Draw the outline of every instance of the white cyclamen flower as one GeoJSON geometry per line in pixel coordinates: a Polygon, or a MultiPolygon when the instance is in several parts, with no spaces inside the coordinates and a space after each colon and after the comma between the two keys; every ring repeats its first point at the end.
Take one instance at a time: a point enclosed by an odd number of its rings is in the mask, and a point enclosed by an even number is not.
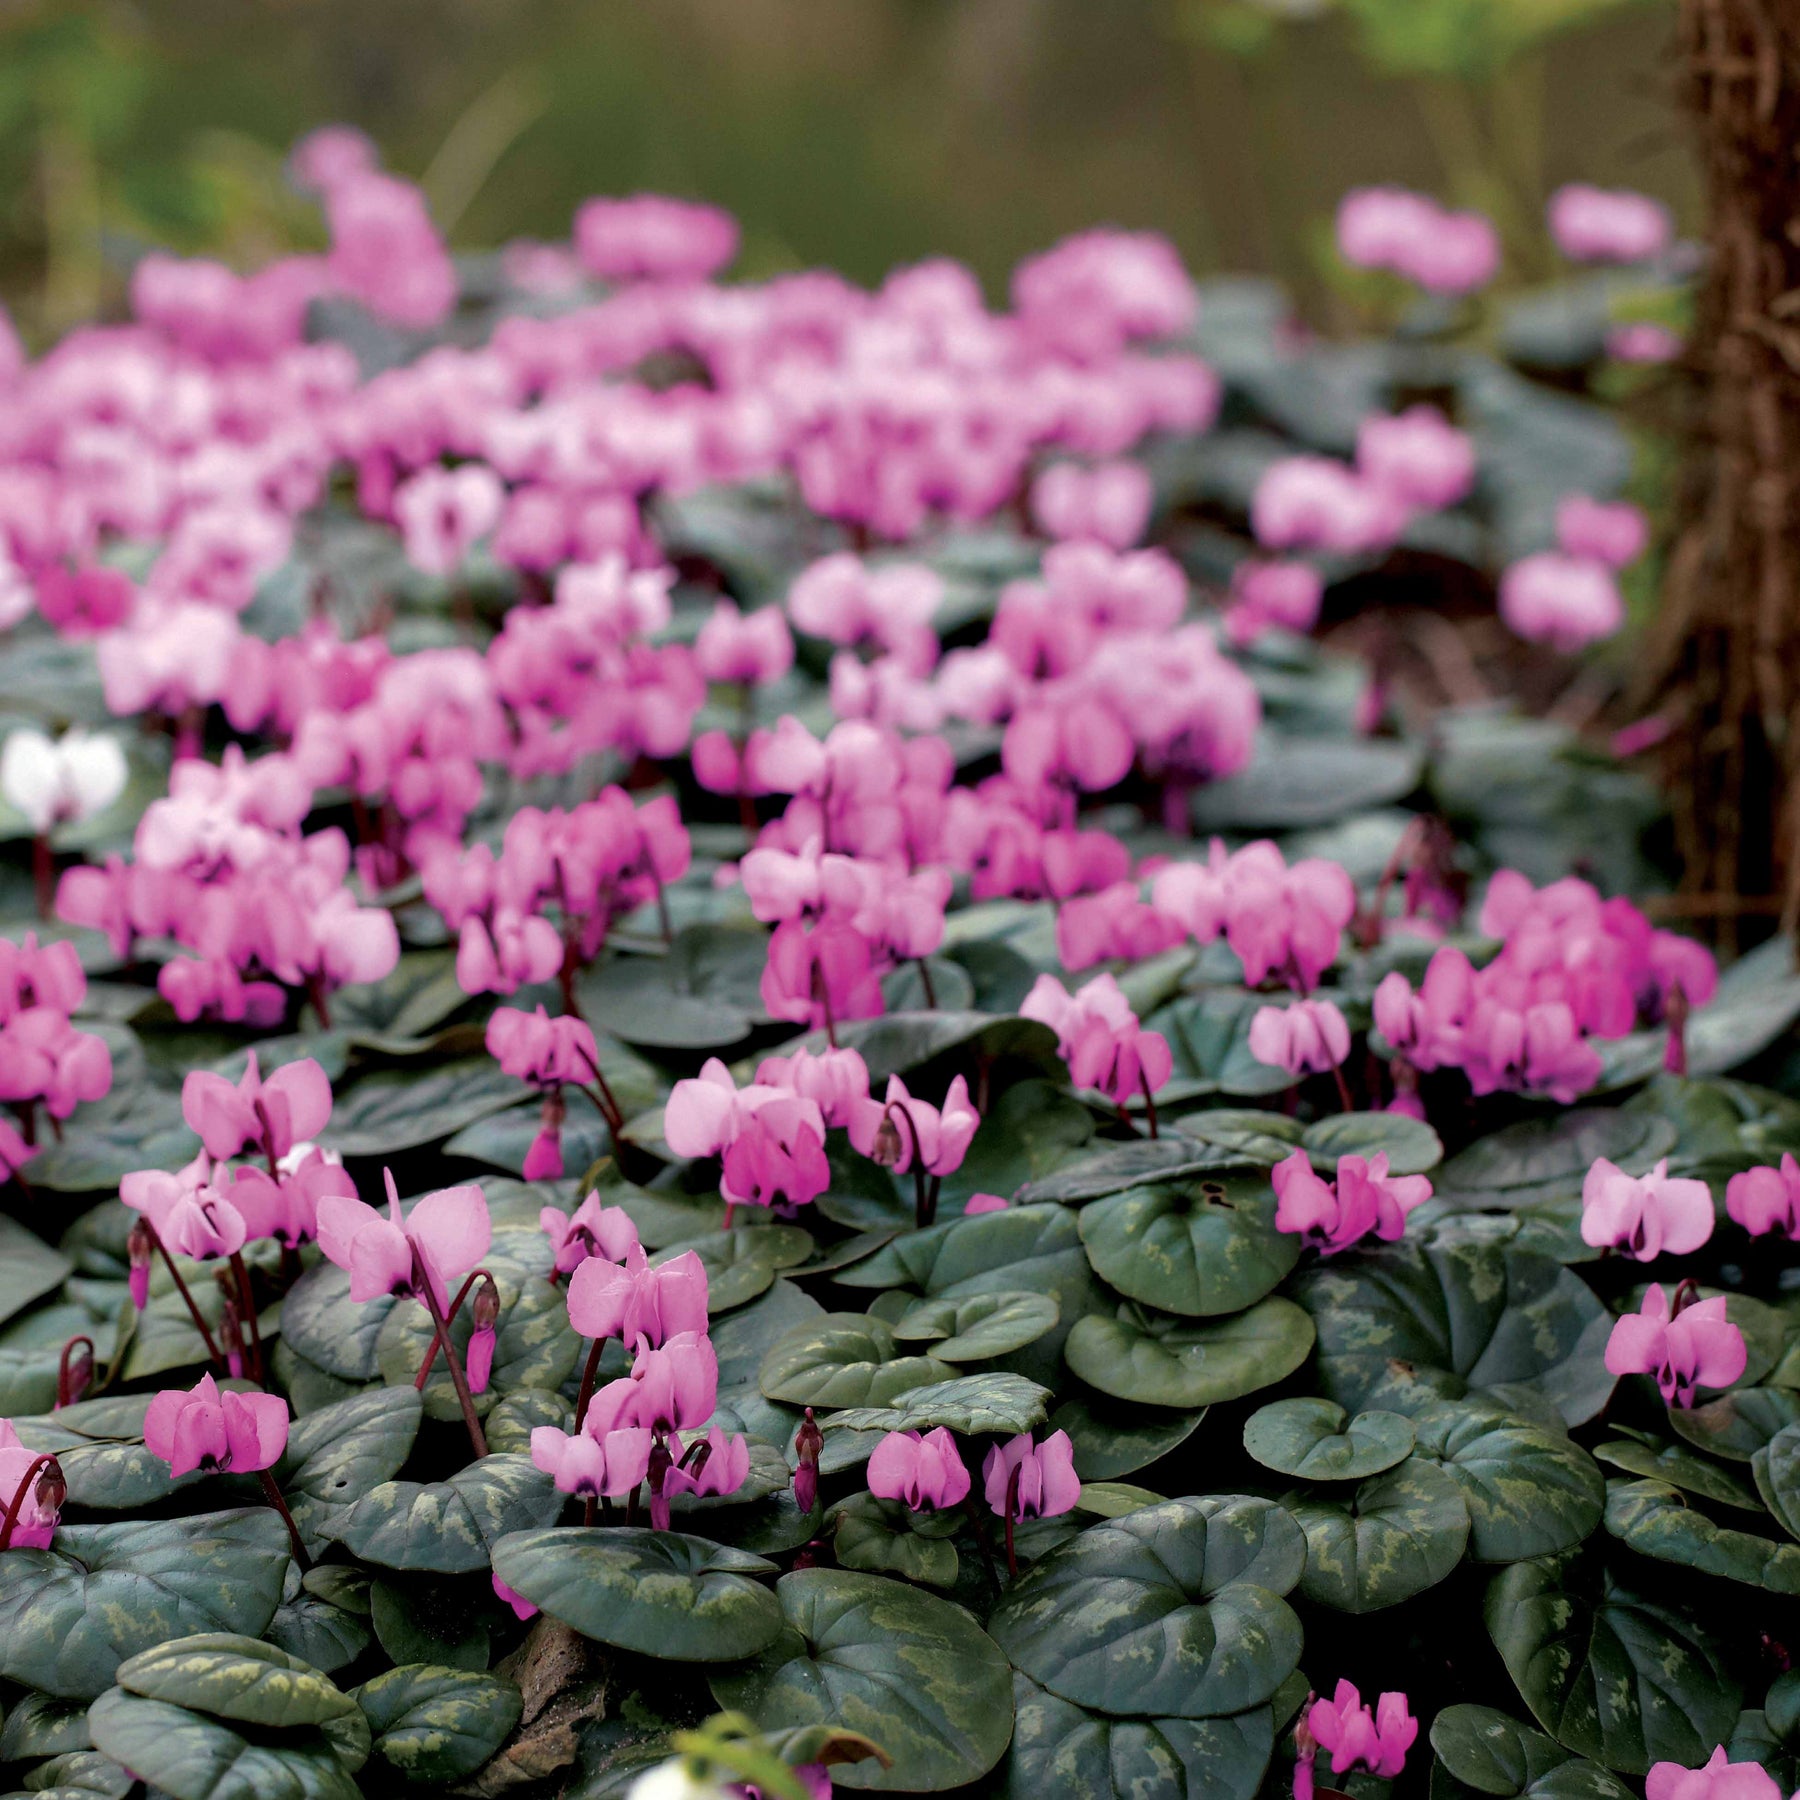
{"type": "Polygon", "coordinates": [[[117,739],[109,735],[91,735],[79,727],[69,729],[57,742],[29,726],[12,731],[0,752],[0,794],[27,819],[39,836],[48,833],[57,825],[91,817],[111,805],[123,791],[127,778],[127,762],[117,739]]]}
{"type": "Polygon", "coordinates": [[[727,1790],[720,1783],[704,1778],[696,1778],[689,1770],[685,1760],[679,1758],[663,1763],[639,1776],[628,1791],[627,1800],[728,1800],[727,1790]]]}

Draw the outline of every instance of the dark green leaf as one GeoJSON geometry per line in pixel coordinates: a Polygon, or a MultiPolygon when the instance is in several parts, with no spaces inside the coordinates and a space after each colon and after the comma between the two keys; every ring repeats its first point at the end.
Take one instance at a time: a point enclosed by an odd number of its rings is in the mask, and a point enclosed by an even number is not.
{"type": "Polygon", "coordinates": [[[345,1156],[377,1156],[440,1141],[473,1121],[519,1101],[530,1092],[522,1082],[503,1073],[493,1059],[483,1056],[426,1069],[390,1069],[367,1075],[336,1096],[329,1138],[333,1147],[345,1156]]]}
{"type": "Polygon", "coordinates": [[[1309,1600],[1355,1614],[1392,1607],[1444,1580],[1461,1559],[1469,1534],[1469,1514],[1458,1485],[1434,1464],[1416,1456],[1361,1482],[1343,1499],[1339,1489],[1317,1499],[1290,1495],[1284,1503],[1306,1535],[1307,1555],[1299,1591],[1309,1600]]]}
{"type": "Polygon", "coordinates": [[[828,1314],[786,1333],[769,1351],[760,1370],[760,1386],[767,1398],[816,1407],[886,1406],[908,1391],[955,1376],[954,1367],[931,1356],[900,1356],[891,1328],[880,1320],[861,1314],[828,1314]]]}
{"type": "Polygon", "coordinates": [[[409,1782],[438,1786],[470,1776],[494,1755],[518,1724],[522,1710],[521,1693],[513,1683],[491,1675],[430,1665],[413,1664],[391,1669],[363,1684],[355,1693],[374,1738],[374,1754],[409,1782]]]}
{"type": "Polygon", "coordinates": [[[833,1429],[886,1431],[899,1430],[925,1431],[941,1426],[964,1436],[991,1433],[1018,1434],[1044,1423],[1049,1391],[1020,1375],[995,1371],[958,1376],[899,1394],[889,1406],[851,1409],[834,1414],[828,1423],[833,1429]]]}
{"type": "Polygon", "coordinates": [[[953,1363],[981,1361],[1013,1351],[1035,1341],[1056,1326],[1060,1310],[1049,1296],[1029,1290],[1002,1290],[960,1298],[925,1298],[910,1306],[893,1325],[897,1342],[926,1344],[931,1355],[953,1363]]]}
{"type": "Polygon", "coordinates": [[[1331,1115],[1306,1127],[1300,1143],[1318,1166],[1334,1165],[1337,1159],[1350,1153],[1370,1158],[1381,1152],[1388,1156],[1390,1173],[1398,1175],[1422,1174],[1433,1170],[1443,1160],[1443,1146],[1436,1133],[1427,1123],[1394,1112],[1356,1112],[1331,1115]]]}
{"type": "Polygon", "coordinates": [[[1358,1480],[1401,1464],[1411,1454],[1415,1439],[1412,1423],[1401,1415],[1376,1411],[1351,1416],[1331,1402],[1315,1398],[1296,1398],[1267,1404],[1251,1416],[1244,1426],[1244,1447],[1259,1464],[1293,1477],[1313,1481],[1358,1480]]]}
{"type": "Polygon", "coordinates": [[[1780,1594],[1800,1594],[1800,1546],[1718,1525],[1691,1506],[1679,1490],[1659,1481],[1614,1481],[1608,1485],[1604,1519],[1609,1533],[1641,1555],[1780,1594]]]}
{"type": "Polygon", "coordinates": [[[1272,1295],[1239,1315],[1204,1322],[1152,1317],[1124,1306],[1115,1319],[1091,1315],[1078,1321],[1064,1349],[1069,1367],[1091,1387],[1125,1401],[1189,1409],[1235,1399],[1284,1379],[1305,1361],[1314,1343],[1313,1321],[1290,1301],[1272,1295]]]}
{"type": "Polygon", "coordinates": [[[363,1559],[389,1568],[457,1573],[485,1568],[495,1543],[504,1535],[551,1522],[561,1511],[563,1498],[527,1456],[492,1454],[440,1482],[387,1481],[368,1490],[341,1516],[332,1518],[324,1531],[363,1559]]]}

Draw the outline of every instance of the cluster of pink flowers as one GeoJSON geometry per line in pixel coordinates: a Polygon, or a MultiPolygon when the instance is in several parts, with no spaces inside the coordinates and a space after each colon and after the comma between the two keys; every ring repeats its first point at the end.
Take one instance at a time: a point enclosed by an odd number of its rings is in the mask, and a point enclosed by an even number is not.
{"type": "MultiPolygon", "coordinates": [[[[1004,1522],[1009,1561],[1013,1558],[1013,1529],[1020,1520],[1061,1516],[1079,1503],[1081,1484],[1073,1466],[1073,1446],[1066,1432],[1058,1429],[1037,1443],[1029,1430],[988,1449],[982,1468],[983,1494],[990,1511],[1004,1522]]],[[[916,1431],[887,1432],[871,1454],[867,1471],[868,1490],[877,1497],[901,1502],[914,1512],[948,1511],[962,1504],[971,1492],[971,1478],[953,1434],[942,1426],[922,1434],[916,1431]]]]}
{"type": "Polygon", "coordinates": [[[1059,1050],[1077,1087],[1096,1089],[1123,1108],[1141,1095],[1148,1100],[1170,1079],[1173,1071],[1172,1052],[1162,1034],[1144,1030],[1112,975],[1104,973],[1083,984],[1073,995],[1054,976],[1041,975],[1019,1007],[1020,1015],[1046,1024],[1057,1033],[1059,1050]]]}
{"type": "Polygon", "coordinates": [[[1728,1300],[1723,1294],[1701,1301],[1690,1283],[1683,1283],[1672,1300],[1659,1283],[1650,1285],[1638,1311],[1623,1315],[1614,1325],[1605,1351],[1605,1367],[1616,1376],[1641,1372],[1655,1377],[1665,1402],[1684,1409],[1695,1405],[1697,1390],[1727,1388],[1745,1372],[1748,1354],[1743,1332],[1727,1316],[1728,1300]]]}
{"type": "Polygon", "coordinates": [[[568,810],[521,807],[508,818],[498,856],[483,843],[461,852],[446,848],[423,865],[424,894],[458,935],[457,976],[466,992],[511,994],[523,985],[548,981],[565,968],[584,966],[599,953],[615,920],[654,899],[689,867],[690,842],[674,801],[666,795],[635,806],[624,790],[615,786],[568,810]]]}
{"type": "Polygon", "coordinates": [[[571,1216],[546,1207],[541,1220],[555,1252],[557,1272],[568,1275],[567,1311],[573,1329],[592,1343],[572,1433],[549,1425],[532,1430],[531,1457],[561,1491],[588,1500],[630,1498],[648,1481],[651,1521],[659,1530],[668,1528],[670,1500],[682,1495],[719,1496],[737,1492],[749,1474],[748,1440],[709,1424],[717,1401],[718,1363],[707,1331],[708,1284],[704,1266],[692,1250],[652,1267],[629,1217],[590,1194],[571,1216]],[[595,1389],[593,1383],[602,1347],[614,1339],[631,1349],[631,1372],[595,1389]]]}
{"type": "Polygon", "coordinates": [[[110,1091],[113,1075],[111,1054],[103,1037],[76,1029],[70,1019],[86,999],[87,981],[74,946],[65,940],[39,945],[34,933],[26,933],[21,944],[0,938],[0,1099],[14,1108],[20,1127],[0,1119],[0,1177],[17,1173],[35,1152],[39,1105],[55,1122],[69,1118],[79,1102],[99,1100],[110,1091]]]}
{"type": "MultiPolygon", "coordinates": [[[[1490,884],[1480,915],[1481,931],[1502,941],[1498,955],[1478,970],[1454,947],[1437,950],[1418,990],[1398,971],[1383,978],[1374,997],[1375,1025],[1396,1055],[1396,1079],[1409,1110],[1418,1105],[1410,1077],[1417,1072],[1461,1067],[1478,1096],[1504,1089],[1546,1092],[1566,1104],[1593,1085],[1603,1066],[1591,1038],[1618,1038],[1634,1030],[1642,1016],[1680,1021],[1689,1005],[1703,1005],[1717,989],[1717,968],[1710,954],[1692,939],[1652,927],[1640,911],[1623,897],[1603,901],[1592,885],[1571,876],[1538,890],[1516,871],[1501,871],[1490,884]]],[[[1671,1032],[1671,1058],[1678,1061],[1679,1034],[1671,1032]]]]}
{"type": "Polygon", "coordinates": [[[1609,190],[1585,183],[1569,183],[1557,189],[1548,202],[1547,221],[1556,246],[1571,260],[1587,263],[1631,263],[1652,260],[1669,250],[1674,227],[1668,208],[1646,195],[1628,190],[1609,190]]]}
{"type": "Polygon", "coordinates": [[[1299,1752],[1294,1789],[1296,1800],[1309,1800],[1313,1790],[1313,1765],[1317,1750],[1327,1751],[1334,1775],[1363,1771],[1378,1778],[1391,1779],[1403,1772],[1407,1753],[1418,1735],[1419,1723],[1410,1713],[1405,1693],[1384,1691],[1373,1708],[1363,1702],[1356,1685],[1340,1679],[1332,1699],[1313,1698],[1295,1732],[1299,1752]]]}
{"type": "Polygon", "coordinates": [[[1616,632],[1625,619],[1624,603],[1616,572],[1641,556],[1648,542],[1648,522],[1641,510],[1628,502],[1604,503],[1579,494],[1566,497],[1558,506],[1556,517],[1558,549],[1531,554],[1510,565],[1502,574],[1499,590],[1499,616],[1519,637],[1569,653],[1616,632]]]}
{"type": "Polygon", "coordinates": [[[1647,1262],[1662,1254],[1683,1255],[1699,1248],[1711,1238],[1715,1220],[1710,1188],[1704,1180],[1669,1177],[1665,1157],[1645,1176],[1633,1178],[1603,1157],[1592,1165],[1583,1184],[1581,1236],[1591,1246],[1614,1248],[1638,1261],[1647,1262]]]}
{"type": "Polygon", "coordinates": [[[1430,1197],[1433,1185],[1425,1175],[1391,1176],[1385,1151],[1368,1158],[1349,1153],[1338,1160],[1334,1181],[1327,1182],[1315,1173],[1305,1150],[1296,1150],[1274,1168],[1270,1177],[1278,1197],[1276,1229],[1300,1235],[1304,1242],[1328,1256],[1349,1248],[1371,1234],[1385,1242],[1402,1238],[1408,1213],[1430,1197]]]}
{"type": "Polygon", "coordinates": [[[1436,294],[1465,295],[1485,286],[1498,271],[1500,242],[1492,223],[1480,213],[1447,210],[1428,196],[1395,187],[1352,189],[1339,204],[1336,221],[1337,248],[1346,261],[1361,268],[1390,271],[1436,294]]]}
{"type": "Polygon", "coordinates": [[[340,985],[381,980],[397,963],[400,945],[391,914],[359,903],[346,883],[352,855],[347,837],[335,828],[304,836],[299,827],[311,805],[313,788],[288,757],[279,754],[248,761],[232,746],[221,766],[190,758],[176,763],[168,796],[148,806],[134,836],[135,861],[71,868],[62,875],[56,901],[60,918],[104,932],[122,957],[140,937],[170,938],[195,954],[171,958],[159,970],[158,989],[185,1022],[204,1015],[268,1026],[284,1018],[289,988],[303,988],[320,1007],[340,985]]]}

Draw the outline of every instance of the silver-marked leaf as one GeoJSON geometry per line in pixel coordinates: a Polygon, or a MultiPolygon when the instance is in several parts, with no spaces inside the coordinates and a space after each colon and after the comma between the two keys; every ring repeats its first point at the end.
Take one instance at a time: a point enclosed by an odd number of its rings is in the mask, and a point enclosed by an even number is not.
{"type": "MultiPolygon", "coordinates": [[[[1503,1800],[1630,1800],[1630,1790],[1616,1776],[1596,1763],[1575,1757],[1549,1737],[1490,1707],[1459,1703],[1439,1710],[1432,1723],[1429,1739],[1441,1769],[1459,1786],[1449,1800],[1468,1792],[1501,1796],[1503,1800]]],[[[1441,1784],[1434,1770],[1432,1792],[1436,1798],[1441,1784]]]]}
{"type": "Polygon", "coordinates": [[[946,1537],[927,1536],[912,1528],[913,1515],[902,1501],[883,1500],[865,1491],[837,1504],[826,1516],[833,1533],[833,1550],[840,1567],[874,1574],[890,1574],[945,1590],[955,1586],[960,1567],[956,1546],[946,1537]]]}
{"type": "Polygon", "coordinates": [[[1669,1409],[1669,1422],[1678,1434],[1702,1450],[1731,1461],[1751,1463],[1757,1451],[1769,1444],[1783,1429],[1800,1421],[1800,1392],[1780,1387],[1735,1389],[1699,1406],[1669,1409]]]}
{"type": "Polygon", "coordinates": [[[1090,1204],[1080,1214],[1080,1235],[1095,1272],[1121,1294],[1163,1311],[1191,1316],[1212,1316],[1241,1311],[1272,1291],[1298,1262],[1299,1237],[1274,1228],[1275,1197],[1265,1170],[1247,1174],[1224,1173],[1180,1183],[1133,1188],[1090,1204]]]}
{"type": "Polygon", "coordinates": [[[1665,1607],[1620,1584],[1599,1557],[1577,1552],[1519,1562],[1499,1572],[1489,1586],[1484,1615],[1491,1638],[1537,1722],[1566,1748],[1618,1772],[1641,1775],[1660,1760],[1697,1768],[1728,1735],[1737,1716],[1742,1693],[1722,1645],[1686,1608],[1665,1607]]]}
{"type": "Polygon", "coordinates": [[[775,1640],[783,1625],[774,1594],[754,1577],[775,1572],[766,1560],[695,1536],[630,1527],[520,1531],[495,1546],[493,1570],[507,1585],[586,1637],[643,1654],[693,1662],[732,1661],[757,1654],[775,1640]]]}
{"type": "Polygon", "coordinates": [[[363,1303],[349,1300],[349,1273],[329,1261],[321,1261],[303,1273],[288,1292],[283,1303],[284,1338],[295,1351],[329,1373],[349,1381],[371,1381],[380,1375],[377,1347],[380,1330],[389,1314],[404,1304],[397,1296],[385,1296],[363,1303]]]}
{"type": "Polygon", "coordinates": [[[1603,1107],[1565,1108],[1549,1116],[1521,1121],[1482,1138],[1442,1165],[1433,1182],[1439,1195],[1468,1202],[1510,1207],[1580,1192],[1586,1173],[1601,1156],[1632,1173],[1643,1173],[1675,1144],[1676,1128],[1663,1115],[1603,1107]]]}
{"type": "Polygon", "coordinates": [[[388,1568],[456,1574],[486,1568],[494,1544],[506,1534],[549,1523],[561,1513],[563,1497],[526,1456],[490,1454],[441,1482],[387,1481],[368,1490],[343,1515],[332,1518],[322,1531],[361,1558],[388,1568]]]}
{"type": "Polygon", "coordinates": [[[1425,1174],[1443,1161],[1443,1144],[1429,1124],[1397,1112],[1345,1112],[1330,1115],[1306,1127],[1300,1143],[1318,1166],[1334,1165],[1340,1157],[1353,1154],[1369,1158],[1385,1153],[1391,1175],[1425,1174]]]}
{"type": "Polygon", "coordinates": [[[923,1345],[940,1360],[958,1363],[986,1360],[1025,1347],[1055,1327],[1060,1309],[1050,1296],[1030,1290],[1001,1290],[959,1298],[925,1298],[911,1305],[893,1324],[897,1342],[923,1345]]]}
{"type": "Polygon", "coordinates": [[[1157,1139],[1139,1138],[1077,1158],[1046,1178],[1029,1182],[1015,1195],[1019,1204],[1050,1203],[1077,1204],[1152,1182],[1172,1182],[1234,1165],[1242,1158],[1213,1146],[1203,1146],[1181,1136],[1165,1136],[1157,1139]]]}
{"type": "Polygon", "coordinates": [[[762,1731],[775,1732],[813,1725],[839,1725],[867,1736],[893,1760],[887,1769],[874,1759],[833,1767],[833,1783],[856,1789],[920,1793],[962,1787],[996,1765],[1008,1746],[1013,1722],[1011,1673],[999,1649],[964,1609],[906,1584],[874,1574],[813,1568],[784,1575],[776,1588],[784,1627],[771,1646],[748,1667],[714,1675],[711,1687],[720,1706],[747,1714],[762,1731]]]}
{"type": "Polygon", "coordinates": [[[329,1135],[332,1147],[344,1156],[376,1156],[441,1141],[472,1122],[520,1101],[530,1095],[526,1084],[504,1073],[493,1059],[482,1056],[424,1069],[387,1069],[364,1076],[336,1096],[329,1135]]]}
{"type": "Polygon", "coordinates": [[[277,1743],[253,1740],[222,1721],[164,1701],[146,1698],[115,1688],[96,1699],[88,1717],[97,1747],[146,1782],[177,1800],[358,1800],[359,1789],[331,1741],[316,1727],[285,1733],[277,1743]]]}
{"type": "Polygon", "coordinates": [[[504,1744],[519,1722],[524,1701],[516,1684],[491,1674],[412,1663],[385,1671],[356,1689],[356,1697],[373,1737],[373,1754],[410,1783],[439,1786],[471,1776],[504,1744]]]}
{"type": "Polygon", "coordinates": [[[1652,1445],[1632,1439],[1615,1439],[1598,1445],[1593,1453],[1596,1460],[1635,1476],[1657,1480],[1712,1501],[1750,1511],[1763,1511],[1763,1502],[1737,1474],[1679,1444],[1652,1445]]]}
{"type": "Polygon", "coordinates": [[[1614,1481],[1607,1487],[1605,1526],[1611,1535],[1641,1555],[1779,1594],[1800,1594],[1800,1546],[1719,1525],[1691,1506],[1678,1490],[1660,1481],[1614,1481]]]}
{"type": "Polygon", "coordinates": [[[1189,1409],[1238,1398],[1280,1381],[1304,1363],[1314,1344],[1313,1320],[1302,1309],[1283,1297],[1271,1296],[1231,1318],[1197,1321],[1150,1316],[1128,1305],[1114,1319],[1091,1315],[1078,1321],[1064,1347],[1069,1369],[1097,1391],[1131,1402],[1189,1409]]]}
{"type": "Polygon", "coordinates": [[[1201,1718],[1235,1714],[1268,1701],[1298,1664],[1302,1641],[1300,1623],[1281,1596],[1297,1583],[1305,1563],[1305,1540],[1292,1515],[1267,1500],[1225,1495],[1175,1500],[1096,1525],[1040,1558],[1007,1592],[990,1620],[990,1630],[1017,1669],[1062,1698],[1109,1714],[1201,1718]]]}
{"type": "Polygon", "coordinates": [[[50,1550],[11,1548],[0,1560],[0,1674],[62,1698],[92,1698],[111,1685],[122,1660],[170,1639],[213,1630],[260,1636],[275,1614],[289,1562],[288,1539],[280,1520],[270,1508],[254,1508],[167,1520],[63,1527],[50,1550]]]}
{"type": "Polygon", "coordinates": [[[889,1407],[856,1408],[836,1413],[826,1422],[829,1429],[876,1431],[910,1430],[923,1432],[940,1426],[965,1436],[995,1433],[1015,1435],[1044,1423],[1050,1391],[1020,1375],[994,1371],[955,1377],[900,1394],[889,1407]]]}
{"type": "Polygon", "coordinates": [[[956,1375],[953,1365],[925,1355],[899,1355],[891,1326],[865,1314],[829,1314],[789,1331],[770,1348],[761,1366],[759,1381],[764,1396],[798,1406],[835,1407],[885,1406],[909,1391],[956,1375]]]}
{"type": "Polygon", "coordinates": [[[397,1476],[409,1456],[422,1418],[422,1403],[415,1388],[408,1386],[375,1388],[308,1415],[293,1425],[276,1477],[308,1549],[316,1552],[330,1537],[329,1527],[372,1488],[397,1476]]]}
{"type": "Polygon", "coordinates": [[[1299,1590],[1307,1599],[1350,1613],[1374,1612],[1400,1603],[1444,1580],[1460,1562],[1469,1534],[1469,1513],[1457,1484],[1432,1463],[1416,1456],[1363,1481],[1340,1499],[1341,1489],[1317,1497],[1288,1496],[1284,1503],[1305,1532],[1308,1552],[1299,1590]]]}
{"type": "Polygon", "coordinates": [[[1247,1420],[1243,1434],[1244,1448],[1257,1462],[1280,1473],[1308,1481],[1360,1480],[1398,1465],[1412,1454],[1415,1438],[1412,1423],[1402,1415],[1380,1411],[1360,1413],[1353,1418],[1332,1402],[1310,1397],[1278,1401],[1262,1407],[1247,1420]]]}
{"type": "Polygon", "coordinates": [[[1097,1800],[1133,1800],[1152,1794],[1167,1800],[1252,1800],[1260,1789],[1274,1743],[1272,1710],[1264,1705],[1220,1719],[1110,1719],[1051,1694],[1023,1675],[1015,1675],[1015,1725],[1006,1792],[1010,1800],[1047,1800],[1048,1796],[1082,1796],[1097,1800]]]}
{"type": "Polygon", "coordinates": [[[1206,1417],[1206,1408],[1183,1412],[1159,1408],[1136,1408],[1106,1397],[1092,1399],[1078,1394],[1056,1406],[1048,1423],[1051,1430],[1065,1430],[1072,1442],[1075,1469],[1085,1482],[1111,1480],[1138,1472],[1185,1443],[1206,1417]]]}

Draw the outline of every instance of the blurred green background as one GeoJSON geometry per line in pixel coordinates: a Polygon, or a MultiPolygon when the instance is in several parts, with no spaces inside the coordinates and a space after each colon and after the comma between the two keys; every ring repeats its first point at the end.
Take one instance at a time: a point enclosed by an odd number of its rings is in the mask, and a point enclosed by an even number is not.
{"type": "Polygon", "coordinates": [[[1494,211],[1521,277],[1545,272],[1539,209],[1549,188],[1572,177],[1650,189],[1692,219],[1693,177],[1673,100],[1668,0],[105,0],[0,0],[0,294],[34,342],[119,305],[122,269],[148,241],[252,263],[288,245],[316,241],[317,221],[282,182],[285,148],[313,124],[348,119],[376,136],[393,168],[422,180],[457,246],[566,234],[571,210],[586,194],[653,188],[717,200],[743,219],[748,273],[823,262],[870,281],[896,263],[942,252],[967,260],[997,296],[1018,257],[1068,231],[1101,221],[1166,231],[1198,270],[1245,269],[1281,274],[1328,316],[1324,250],[1336,196],[1353,183],[1396,180],[1494,211]]]}

